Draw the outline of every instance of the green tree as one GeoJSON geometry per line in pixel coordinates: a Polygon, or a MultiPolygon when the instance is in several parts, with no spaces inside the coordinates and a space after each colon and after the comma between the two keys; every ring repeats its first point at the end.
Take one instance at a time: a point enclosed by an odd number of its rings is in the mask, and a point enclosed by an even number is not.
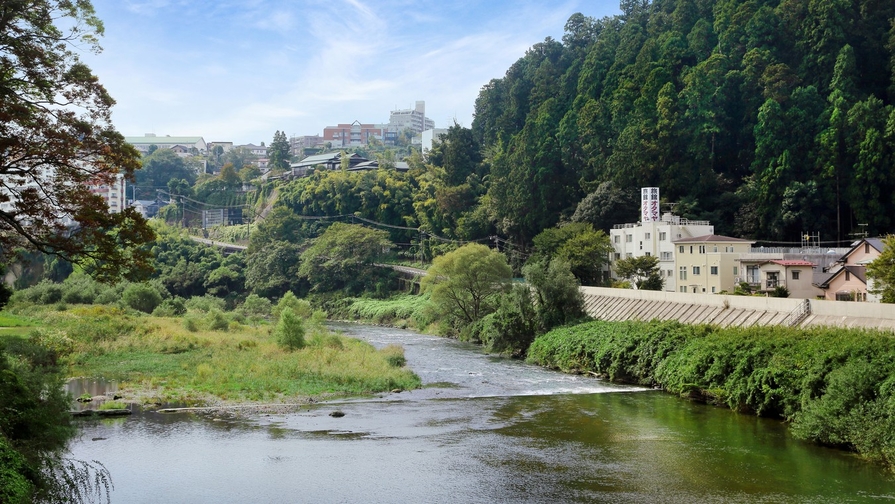
{"type": "Polygon", "coordinates": [[[142,218],[131,209],[112,214],[102,198],[91,191],[90,185],[113,185],[121,175],[129,179],[139,167],[139,154],[111,124],[111,108],[115,102],[77,54],[81,49],[99,53],[98,37],[103,34],[103,27],[89,0],[9,0],[0,7],[0,146],[0,175],[4,184],[3,199],[13,204],[13,209],[0,211],[0,249],[7,256],[19,247],[57,255],[71,262],[88,263],[90,270],[103,277],[144,276],[149,272],[148,252],[137,247],[152,239],[152,233],[142,218]]]}
{"type": "Polygon", "coordinates": [[[895,235],[890,235],[883,239],[884,248],[879,257],[875,259],[867,265],[866,270],[867,277],[873,279],[873,284],[872,293],[880,295],[882,303],[895,303],[895,235]]]}
{"type": "Polygon", "coordinates": [[[268,165],[271,170],[284,171],[290,168],[290,147],[289,142],[284,132],[277,130],[274,135],[273,140],[267,149],[269,163],[268,165]]]}
{"type": "Polygon", "coordinates": [[[281,313],[276,327],[274,331],[274,336],[278,344],[282,347],[291,351],[297,350],[305,346],[305,329],[303,320],[291,310],[293,309],[287,307],[281,313]]]}
{"type": "Polygon", "coordinates": [[[312,290],[324,292],[342,290],[348,293],[356,294],[373,287],[381,280],[385,269],[374,266],[374,261],[393,245],[385,231],[371,229],[358,225],[339,223],[333,223],[322,235],[313,240],[313,244],[302,253],[298,274],[309,281],[312,290]]]}
{"type": "Polygon", "coordinates": [[[459,330],[482,319],[486,315],[496,309],[501,294],[508,289],[512,278],[512,271],[503,255],[480,244],[468,244],[449,253],[435,258],[422,282],[423,289],[431,294],[430,299],[436,311],[446,317],[453,328],[459,330]]]}
{"type": "Polygon", "coordinates": [[[196,180],[196,172],[189,168],[181,157],[169,149],[160,149],[142,158],[142,169],[137,172],[135,182],[139,190],[137,198],[156,197],[156,189],[166,187],[171,179],[185,179],[191,186],[196,180]]]}
{"type": "Polygon", "coordinates": [[[560,258],[556,258],[549,261],[542,260],[529,263],[523,269],[523,275],[534,292],[540,332],[544,333],[555,327],[581,320],[586,317],[583,296],[579,288],[579,283],[572,271],[568,262],[560,258]]]}
{"type": "Polygon", "coordinates": [[[662,290],[664,283],[664,279],[659,268],[659,261],[658,257],[652,256],[640,256],[629,258],[619,259],[615,265],[616,274],[620,277],[633,281],[637,289],[644,290],[662,290]]]}

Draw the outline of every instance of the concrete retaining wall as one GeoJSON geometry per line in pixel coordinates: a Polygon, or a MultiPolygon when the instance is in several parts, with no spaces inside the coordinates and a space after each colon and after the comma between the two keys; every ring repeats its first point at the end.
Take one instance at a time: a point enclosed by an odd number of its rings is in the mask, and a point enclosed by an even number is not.
{"type": "MultiPolygon", "coordinates": [[[[803,299],[680,293],[587,287],[581,287],[587,313],[596,318],[606,320],[678,320],[685,323],[718,325],[725,326],[777,325],[786,323],[789,315],[803,303],[803,299]]],[[[895,331],[895,304],[844,302],[811,300],[811,315],[800,322],[802,326],[821,325],[874,328],[895,331]]]]}

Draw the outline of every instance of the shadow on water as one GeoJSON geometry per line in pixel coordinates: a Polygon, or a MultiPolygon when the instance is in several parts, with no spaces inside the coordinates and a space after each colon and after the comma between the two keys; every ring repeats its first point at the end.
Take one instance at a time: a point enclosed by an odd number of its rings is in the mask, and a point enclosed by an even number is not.
{"type": "Polygon", "coordinates": [[[895,500],[895,484],[888,474],[843,452],[816,447],[791,439],[784,424],[684,401],[654,391],[611,385],[592,378],[563,375],[521,363],[482,355],[480,349],[449,340],[384,328],[351,326],[343,330],[379,346],[402,343],[409,365],[424,379],[424,388],[374,399],[316,404],[288,414],[249,414],[239,419],[211,414],[163,414],[148,412],[126,419],[84,421],[81,439],[71,447],[75,458],[102,461],[114,476],[113,502],[684,502],[870,502],[895,500]],[[338,410],[346,415],[340,419],[329,415],[338,410]]]}

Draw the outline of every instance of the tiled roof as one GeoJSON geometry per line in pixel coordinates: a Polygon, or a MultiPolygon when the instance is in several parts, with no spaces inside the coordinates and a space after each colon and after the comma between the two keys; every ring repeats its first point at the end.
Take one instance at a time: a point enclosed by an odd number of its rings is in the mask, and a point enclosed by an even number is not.
{"type": "Polygon", "coordinates": [[[800,260],[772,260],[771,263],[777,264],[783,266],[806,266],[813,267],[816,265],[808,261],[800,260]]]}

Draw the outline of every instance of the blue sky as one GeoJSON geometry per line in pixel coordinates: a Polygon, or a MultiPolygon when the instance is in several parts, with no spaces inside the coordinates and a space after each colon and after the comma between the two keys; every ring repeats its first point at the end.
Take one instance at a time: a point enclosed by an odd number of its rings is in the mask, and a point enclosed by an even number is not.
{"type": "Polygon", "coordinates": [[[304,0],[92,0],[97,13],[105,26],[101,55],[81,55],[118,103],[113,110],[113,122],[123,135],[198,135],[209,141],[232,141],[238,144],[270,142],[276,129],[291,135],[320,134],[325,126],[357,120],[366,123],[387,122],[390,110],[412,108],[416,100],[425,100],[427,115],[441,128],[456,122],[470,127],[475,99],[484,83],[499,77],[534,44],[550,36],[561,39],[565,22],[575,11],[597,18],[618,13],[618,0],[575,0],[552,2],[507,1],[304,0]]]}

